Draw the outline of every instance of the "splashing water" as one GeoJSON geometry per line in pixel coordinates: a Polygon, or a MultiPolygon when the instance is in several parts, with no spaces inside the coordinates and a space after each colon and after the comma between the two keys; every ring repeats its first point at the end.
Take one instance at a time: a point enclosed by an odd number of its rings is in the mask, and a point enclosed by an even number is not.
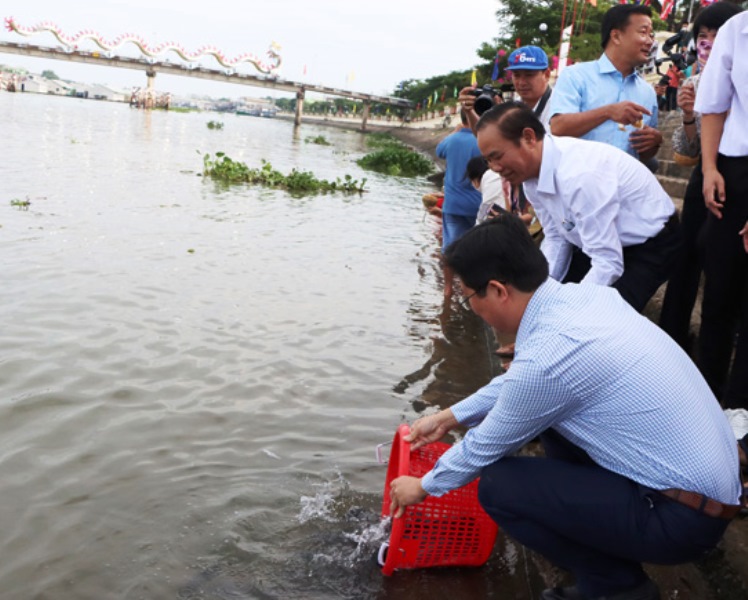
{"type": "Polygon", "coordinates": [[[345,533],[344,537],[356,543],[356,547],[352,554],[348,557],[348,566],[351,567],[362,559],[368,559],[373,551],[389,538],[391,527],[391,517],[383,518],[379,523],[366,526],[360,533],[345,533]]]}
{"type": "Polygon", "coordinates": [[[321,520],[334,523],[335,519],[333,512],[336,507],[337,501],[337,497],[349,488],[347,481],[343,478],[342,474],[338,472],[335,480],[323,482],[324,483],[314,485],[320,489],[314,496],[300,496],[301,509],[298,518],[299,524],[304,524],[312,520],[321,520]]]}
{"type": "MultiPolygon", "coordinates": [[[[347,481],[338,473],[334,480],[316,484],[317,492],[312,496],[301,496],[300,501],[301,507],[298,516],[299,524],[312,526],[323,523],[326,532],[324,548],[318,548],[312,557],[312,563],[319,565],[334,565],[350,569],[358,566],[375,556],[382,542],[388,539],[391,526],[391,519],[382,519],[378,512],[353,504],[352,492],[347,481]],[[329,524],[334,524],[335,533],[329,535],[331,528],[329,524]]],[[[368,505],[372,498],[362,497],[355,500],[362,500],[368,505]]]]}

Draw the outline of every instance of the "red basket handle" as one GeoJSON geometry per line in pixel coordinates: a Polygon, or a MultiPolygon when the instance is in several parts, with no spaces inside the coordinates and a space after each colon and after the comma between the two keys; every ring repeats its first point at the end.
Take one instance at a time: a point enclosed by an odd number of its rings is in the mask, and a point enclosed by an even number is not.
{"type": "MultiPolygon", "coordinates": [[[[397,456],[397,473],[391,473],[388,467],[387,481],[409,473],[410,465],[410,443],[404,439],[411,432],[408,424],[402,424],[398,427],[393,440],[390,461],[397,456]]],[[[382,567],[382,571],[385,576],[390,576],[398,563],[397,556],[390,554],[398,551],[397,546],[383,544],[378,558],[382,567]]],[[[392,526],[389,540],[400,540],[404,532],[407,509],[406,507],[405,512],[399,519],[392,519],[392,526]]],[[[389,489],[385,489],[385,495],[382,516],[392,517],[389,507],[389,489]]]]}
{"type": "Polygon", "coordinates": [[[410,427],[406,424],[401,424],[397,429],[393,443],[393,451],[397,451],[399,455],[399,461],[398,476],[406,475],[409,473],[410,463],[410,443],[404,439],[410,434],[410,427]]]}

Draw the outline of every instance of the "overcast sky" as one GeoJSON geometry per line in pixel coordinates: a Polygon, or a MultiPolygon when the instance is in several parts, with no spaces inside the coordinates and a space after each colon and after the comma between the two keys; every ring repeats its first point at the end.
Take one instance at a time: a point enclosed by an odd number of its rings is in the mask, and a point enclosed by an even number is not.
{"type": "MultiPolygon", "coordinates": [[[[43,22],[55,23],[66,34],[73,35],[82,30],[93,30],[109,41],[124,33],[138,34],[151,46],[164,42],[176,42],[190,52],[207,45],[218,47],[228,59],[247,52],[264,57],[272,41],[280,45],[283,62],[280,74],[284,78],[379,94],[390,94],[399,81],[410,78],[421,79],[455,70],[468,69],[480,62],[475,52],[482,42],[494,39],[499,32],[495,12],[499,5],[498,0],[467,0],[463,2],[390,0],[361,1],[315,0],[228,0],[200,3],[182,0],[3,0],[2,18],[13,16],[20,26],[31,27],[43,22]]],[[[11,54],[0,54],[0,64],[21,66],[38,73],[48,68],[64,79],[124,86],[143,86],[146,75],[134,71],[76,64],[65,61],[33,59],[11,54]]],[[[266,95],[262,88],[249,88],[174,76],[159,75],[156,79],[155,89],[182,94],[193,92],[217,96],[266,95]]],[[[27,38],[2,28],[1,40],[55,46],[59,43],[49,32],[27,38]]],[[[200,62],[207,67],[221,67],[211,57],[200,62]]],[[[86,41],[80,49],[96,50],[95,45],[86,41]]],[[[257,72],[247,65],[239,69],[244,72],[257,72]]],[[[122,54],[134,56],[134,45],[122,54]]],[[[169,54],[171,62],[179,60],[175,54],[169,54]]]]}

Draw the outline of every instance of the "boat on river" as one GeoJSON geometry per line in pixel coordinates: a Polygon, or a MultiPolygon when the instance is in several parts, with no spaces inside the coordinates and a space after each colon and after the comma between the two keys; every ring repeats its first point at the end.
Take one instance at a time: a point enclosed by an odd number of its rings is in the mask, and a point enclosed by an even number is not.
{"type": "Polygon", "coordinates": [[[261,106],[257,105],[242,105],[236,108],[236,115],[249,116],[261,116],[263,110],[261,106]]]}

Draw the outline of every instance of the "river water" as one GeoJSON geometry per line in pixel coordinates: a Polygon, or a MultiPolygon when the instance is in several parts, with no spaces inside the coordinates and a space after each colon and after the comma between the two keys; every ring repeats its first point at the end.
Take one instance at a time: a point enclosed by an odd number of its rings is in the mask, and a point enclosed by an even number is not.
{"type": "Polygon", "coordinates": [[[486,568],[401,572],[383,579],[373,557],[385,534],[378,520],[386,468],[375,461],[374,446],[390,440],[397,426],[435,408],[449,406],[492,376],[484,331],[476,316],[442,302],[434,222],[425,217],[419,197],[430,188],[425,179],[394,178],[363,172],[354,161],[366,152],[363,134],[306,125],[295,131],[290,122],[229,115],[141,112],[122,105],[75,99],[0,93],[2,188],[0,195],[0,329],[0,480],[2,486],[0,596],[11,599],[194,598],[523,598],[540,586],[521,549],[501,538],[486,568]],[[202,153],[220,151],[254,166],[264,158],[285,173],[295,166],[329,179],[348,174],[369,179],[366,194],[293,197],[286,192],[243,186],[223,186],[201,177],[202,153]],[[319,147],[304,139],[322,133],[333,145],[319,147]],[[207,129],[209,119],[224,122],[223,130],[207,129]],[[29,200],[27,208],[10,205],[12,200],[29,200]]]}

